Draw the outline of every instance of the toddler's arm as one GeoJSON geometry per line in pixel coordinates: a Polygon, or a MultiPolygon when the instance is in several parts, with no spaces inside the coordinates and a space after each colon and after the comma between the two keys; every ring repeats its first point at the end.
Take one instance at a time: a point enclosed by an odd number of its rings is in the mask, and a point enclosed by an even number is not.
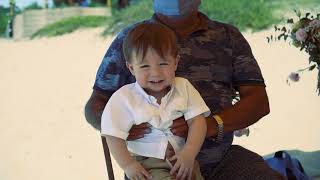
{"type": "Polygon", "coordinates": [[[116,137],[110,136],[106,136],[107,143],[111,153],[121,168],[122,168],[129,179],[140,179],[144,180],[147,179],[151,179],[151,175],[143,168],[141,164],[134,159],[132,157],[127,149],[125,140],[116,137]]]}
{"type": "Polygon", "coordinates": [[[195,117],[188,121],[189,127],[189,131],[186,143],[182,150],[175,155],[169,160],[171,161],[176,159],[177,160],[174,166],[170,172],[171,174],[175,174],[177,170],[177,176],[178,180],[179,178],[183,179],[186,177],[191,178],[191,176],[195,159],[197,155],[200,150],[206,135],[207,126],[206,125],[206,120],[204,116],[203,115],[199,115],[195,117]]]}

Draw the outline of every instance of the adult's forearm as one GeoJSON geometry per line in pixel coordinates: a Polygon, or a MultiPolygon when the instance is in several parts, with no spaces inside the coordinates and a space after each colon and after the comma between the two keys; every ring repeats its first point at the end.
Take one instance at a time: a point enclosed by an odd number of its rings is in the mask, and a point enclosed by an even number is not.
{"type": "Polygon", "coordinates": [[[227,109],[220,114],[221,117],[224,121],[224,128],[226,132],[228,132],[247,127],[253,124],[269,113],[269,103],[265,93],[261,92],[242,97],[242,99],[232,107],[227,109]]]}
{"type": "MultiPolygon", "coordinates": [[[[265,89],[261,86],[252,87],[248,86],[249,87],[240,87],[240,101],[234,105],[225,109],[218,114],[222,119],[224,123],[224,131],[225,133],[229,132],[250,126],[269,113],[269,104],[267,95],[265,89]]],[[[213,118],[209,117],[207,120],[208,130],[207,136],[217,136],[217,124],[213,118]]]]}

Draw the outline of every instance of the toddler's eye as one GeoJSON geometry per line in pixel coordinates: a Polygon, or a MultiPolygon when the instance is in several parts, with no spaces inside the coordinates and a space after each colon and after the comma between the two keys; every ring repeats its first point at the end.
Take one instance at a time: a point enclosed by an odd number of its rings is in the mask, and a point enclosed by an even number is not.
{"type": "Polygon", "coordinates": [[[160,66],[164,66],[168,65],[168,63],[160,63],[160,66]]]}
{"type": "Polygon", "coordinates": [[[139,67],[143,69],[144,68],[148,68],[150,66],[148,65],[142,65],[139,67]]]}

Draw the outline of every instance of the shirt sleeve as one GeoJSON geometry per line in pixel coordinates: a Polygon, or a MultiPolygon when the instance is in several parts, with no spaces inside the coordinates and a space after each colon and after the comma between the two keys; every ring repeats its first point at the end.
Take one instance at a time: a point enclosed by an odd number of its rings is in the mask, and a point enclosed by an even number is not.
{"type": "Polygon", "coordinates": [[[202,114],[206,117],[207,117],[211,114],[210,110],[203,99],[202,98],[200,94],[188,80],[185,81],[185,82],[187,102],[187,109],[185,113],[184,114],[185,120],[189,120],[197,116],[202,114]]]}
{"type": "Polygon", "coordinates": [[[101,133],[102,137],[107,135],[117,137],[126,140],[129,134],[130,133],[128,133],[132,126],[134,122],[133,120],[133,116],[127,104],[128,104],[124,95],[123,97],[122,94],[117,91],[113,94],[105,107],[105,108],[102,114],[101,121],[101,133]]]}
{"type": "Polygon", "coordinates": [[[124,37],[126,36],[131,27],[129,27],[120,32],[114,40],[108,49],[98,69],[93,89],[109,95],[111,94],[124,85],[130,83],[134,82],[134,78],[130,72],[127,68],[125,64],[125,59],[122,50],[122,45],[124,37]]]}
{"type": "Polygon", "coordinates": [[[260,68],[254,56],[253,56],[251,48],[249,44],[236,27],[230,26],[229,30],[230,36],[230,40],[232,48],[233,64],[233,68],[232,81],[234,86],[251,85],[260,85],[265,86],[263,76],[262,76],[260,68]]]}

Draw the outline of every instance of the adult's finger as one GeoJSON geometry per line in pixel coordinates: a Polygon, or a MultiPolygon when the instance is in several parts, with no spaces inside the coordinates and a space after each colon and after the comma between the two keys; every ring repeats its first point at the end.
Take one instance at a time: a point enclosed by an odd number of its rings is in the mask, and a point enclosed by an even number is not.
{"type": "Polygon", "coordinates": [[[171,129],[171,132],[175,135],[183,138],[187,138],[188,134],[188,126],[182,126],[178,127],[174,128],[176,129],[171,129]]]}
{"type": "Polygon", "coordinates": [[[131,141],[143,138],[145,136],[143,134],[139,135],[131,135],[129,134],[128,138],[127,136],[127,141],[131,141]]]}
{"type": "Polygon", "coordinates": [[[149,180],[150,179],[152,179],[152,177],[150,173],[144,169],[141,171],[141,172],[143,176],[144,177],[149,180]]]}
{"type": "Polygon", "coordinates": [[[185,165],[181,165],[178,171],[177,175],[177,179],[181,179],[186,170],[187,169],[183,166],[185,165]]]}
{"type": "Polygon", "coordinates": [[[175,135],[179,136],[180,137],[187,138],[188,132],[188,125],[183,117],[180,117],[173,121],[173,123],[170,128],[171,128],[171,132],[175,135]]]}
{"type": "Polygon", "coordinates": [[[192,168],[189,172],[188,176],[188,180],[192,180],[193,173],[193,169],[192,168]]]}
{"type": "Polygon", "coordinates": [[[144,133],[145,134],[151,133],[151,128],[150,130],[151,125],[148,123],[143,123],[139,125],[133,125],[131,129],[129,131],[129,136],[127,138],[128,141],[134,140],[144,137],[144,133]]]}
{"type": "MultiPolygon", "coordinates": [[[[181,164],[177,163],[175,163],[175,164],[171,170],[170,173],[172,175],[174,175],[178,169],[179,169],[181,164]]],[[[174,159],[173,158],[175,157],[171,158],[170,161],[172,160],[176,160],[174,159]]]]}
{"type": "Polygon", "coordinates": [[[143,174],[140,174],[138,177],[139,180],[147,180],[144,176],[143,174]]]}
{"type": "Polygon", "coordinates": [[[184,117],[182,117],[184,116],[180,117],[174,120],[172,126],[171,124],[171,128],[174,128],[187,125],[187,124],[184,117]]]}
{"type": "Polygon", "coordinates": [[[151,127],[152,125],[146,122],[147,123],[142,123],[138,125],[132,125],[137,128],[142,128],[143,129],[151,127]]]}
{"type": "Polygon", "coordinates": [[[190,173],[189,174],[190,170],[189,168],[185,168],[185,169],[180,179],[183,180],[189,179],[188,178],[188,176],[190,173]]]}
{"type": "Polygon", "coordinates": [[[168,159],[175,155],[175,152],[171,144],[169,142],[165,153],[165,158],[168,159]]]}

